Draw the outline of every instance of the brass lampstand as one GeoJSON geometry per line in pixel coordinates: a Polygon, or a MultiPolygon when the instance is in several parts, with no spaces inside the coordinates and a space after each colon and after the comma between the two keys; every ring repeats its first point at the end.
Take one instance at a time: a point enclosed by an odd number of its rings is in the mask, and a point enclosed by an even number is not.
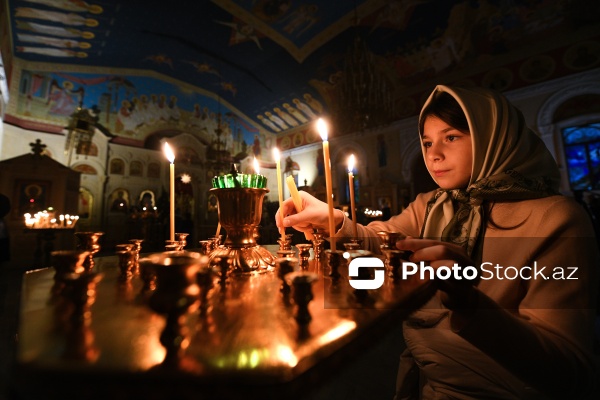
{"type": "Polygon", "coordinates": [[[218,200],[218,213],[220,225],[228,232],[224,243],[209,253],[211,263],[219,257],[228,257],[231,261],[231,272],[240,274],[265,272],[273,268],[276,258],[267,250],[256,243],[256,232],[262,216],[262,205],[264,197],[269,190],[264,188],[235,188],[214,188],[210,191],[215,194],[218,200]]]}

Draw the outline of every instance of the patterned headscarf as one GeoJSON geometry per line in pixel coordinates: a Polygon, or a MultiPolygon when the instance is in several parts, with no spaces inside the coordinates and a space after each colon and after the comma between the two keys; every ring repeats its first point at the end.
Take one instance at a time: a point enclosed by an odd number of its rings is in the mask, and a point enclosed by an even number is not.
{"type": "MultiPolygon", "coordinates": [[[[438,93],[446,92],[456,99],[466,116],[471,137],[473,161],[470,181],[466,189],[445,190],[439,189],[428,205],[421,237],[438,239],[462,245],[474,260],[478,260],[480,256],[478,248],[482,243],[481,238],[487,222],[482,203],[488,201],[519,200],[546,197],[557,193],[560,180],[559,170],[555,161],[543,142],[536,133],[526,126],[522,113],[508,102],[506,98],[494,91],[481,88],[454,88],[438,85],[425,103],[423,110],[432,102],[438,93]]],[[[423,147],[423,157],[427,156],[423,147]]]]}

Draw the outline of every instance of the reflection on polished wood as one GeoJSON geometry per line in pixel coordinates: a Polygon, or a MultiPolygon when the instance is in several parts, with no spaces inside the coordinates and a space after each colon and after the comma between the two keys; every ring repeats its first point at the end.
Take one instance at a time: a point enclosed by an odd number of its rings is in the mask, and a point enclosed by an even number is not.
{"type": "MultiPolygon", "coordinates": [[[[193,360],[197,368],[158,367],[165,360],[166,351],[159,339],[165,325],[165,317],[154,312],[147,304],[148,296],[142,291],[143,281],[137,274],[128,282],[128,291],[123,289],[117,257],[97,257],[94,272],[103,274],[103,279],[97,283],[95,302],[91,308],[92,317],[86,331],[97,357],[76,359],[62,357],[70,337],[57,327],[51,295],[54,270],[46,269],[30,272],[24,277],[19,332],[19,342],[15,372],[12,382],[14,391],[24,399],[106,398],[260,399],[301,398],[306,389],[317,385],[328,376],[327,371],[336,368],[374,341],[392,324],[398,324],[411,311],[423,303],[433,292],[433,285],[417,281],[400,281],[387,278],[383,287],[364,296],[357,296],[347,279],[347,267],[340,266],[341,279],[333,280],[329,277],[327,261],[311,259],[307,272],[317,277],[312,284],[312,301],[307,305],[311,320],[305,325],[297,322],[293,299],[286,299],[281,290],[282,282],[276,271],[251,275],[231,275],[225,282],[215,273],[211,284],[202,283],[201,306],[186,316],[190,342],[185,351],[186,359],[193,360]]],[[[278,246],[268,246],[269,251],[275,251],[278,246]]]]}

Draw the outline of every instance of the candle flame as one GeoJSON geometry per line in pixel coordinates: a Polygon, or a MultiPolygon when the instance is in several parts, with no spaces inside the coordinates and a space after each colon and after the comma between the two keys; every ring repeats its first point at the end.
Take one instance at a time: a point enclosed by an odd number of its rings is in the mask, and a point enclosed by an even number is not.
{"type": "Polygon", "coordinates": [[[321,118],[319,118],[317,122],[317,130],[323,141],[327,141],[328,139],[328,130],[326,122],[321,118]]]}
{"type": "Polygon", "coordinates": [[[258,174],[259,174],[260,170],[259,168],[259,164],[255,156],[254,159],[254,164],[253,162],[255,173],[258,174]]]}
{"type": "Polygon", "coordinates": [[[280,153],[278,148],[276,147],[272,149],[273,155],[273,157],[275,161],[279,161],[280,159],[280,153]]]}
{"type": "Polygon", "coordinates": [[[171,148],[168,143],[169,142],[165,142],[163,147],[164,151],[166,157],[170,163],[174,163],[175,157],[175,156],[171,148]]]}
{"type": "Polygon", "coordinates": [[[355,158],[354,154],[351,154],[348,159],[348,172],[351,173],[353,172],[355,164],[355,158]]]}

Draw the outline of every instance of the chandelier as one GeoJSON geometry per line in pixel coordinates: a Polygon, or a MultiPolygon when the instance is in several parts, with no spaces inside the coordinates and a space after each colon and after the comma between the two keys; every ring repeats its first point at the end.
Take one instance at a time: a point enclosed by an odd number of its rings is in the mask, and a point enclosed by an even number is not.
{"type": "Polygon", "coordinates": [[[73,150],[76,150],[77,154],[88,155],[90,154],[92,140],[98,120],[98,116],[91,113],[90,110],[78,107],[71,116],[67,128],[68,131],[65,146],[65,154],[68,154],[68,165],[70,165],[73,150]]]}
{"type": "Polygon", "coordinates": [[[343,74],[338,84],[338,108],[336,114],[337,124],[343,132],[348,133],[385,125],[391,122],[393,117],[393,92],[391,84],[386,78],[382,67],[376,63],[375,56],[369,50],[365,42],[360,36],[356,35],[354,41],[349,47],[344,60],[343,74]]]}

